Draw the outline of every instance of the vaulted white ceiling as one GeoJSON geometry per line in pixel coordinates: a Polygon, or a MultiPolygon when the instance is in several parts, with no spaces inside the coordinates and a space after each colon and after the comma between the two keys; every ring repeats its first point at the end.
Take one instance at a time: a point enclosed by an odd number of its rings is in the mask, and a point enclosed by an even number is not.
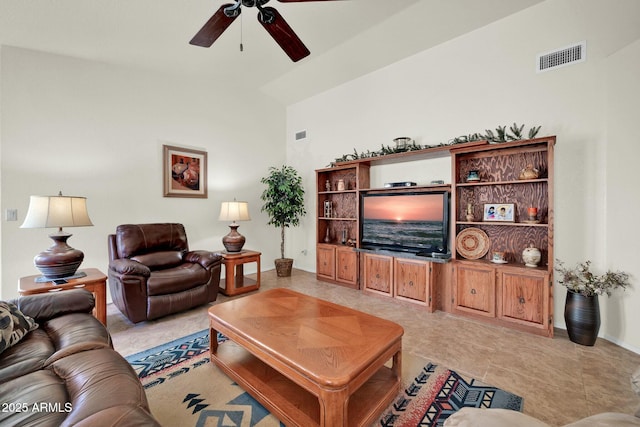
{"type": "Polygon", "coordinates": [[[283,3],[273,0],[268,4],[278,10],[311,51],[311,55],[296,64],[291,61],[256,20],[256,10],[247,8],[210,49],[187,44],[191,38],[220,6],[234,0],[0,0],[0,44],[124,66],[153,70],[219,82],[242,82],[243,86],[263,91],[284,103],[291,103],[389,64],[469,32],[543,1],[539,0],[347,0],[283,3]],[[244,48],[241,53],[239,46],[242,41],[244,48]]]}

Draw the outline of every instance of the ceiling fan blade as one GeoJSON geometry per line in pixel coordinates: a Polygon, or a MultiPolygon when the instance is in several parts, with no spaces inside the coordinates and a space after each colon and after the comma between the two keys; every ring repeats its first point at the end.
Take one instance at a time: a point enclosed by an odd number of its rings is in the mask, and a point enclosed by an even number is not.
{"type": "Polygon", "coordinates": [[[291,28],[277,10],[271,7],[263,7],[259,14],[259,20],[262,25],[290,58],[293,62],[297,62],[310,54],[309,50],[291,28]]]}
{"type": "Polygon", "coordinates": [[[230,17],[225,14],[225,9],[236,5],[238,4],[223,4],[209,20],[204,25],[192,39],[189,44],[204,47],[210,47],[230,25],[237,17],[241,11],[239,7],[234,10],[234,15],[230,17]]]}

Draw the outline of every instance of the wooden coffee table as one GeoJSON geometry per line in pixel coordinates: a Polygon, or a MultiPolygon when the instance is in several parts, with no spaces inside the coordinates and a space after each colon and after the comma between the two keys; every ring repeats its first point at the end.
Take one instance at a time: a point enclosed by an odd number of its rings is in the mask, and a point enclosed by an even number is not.
{"type": "Polygon", "coordinates": [[[211,359],[217,366],[288,426],[369,426],[393,400],[399,390],[401,382],[401,346],[403,331],[401,326],[390,321],[286,289],[269,290],[213,306],[209,309],[210,325],[211,359]],[[232,341],[217,345],[216,332],[221,332],[232,341]]]}

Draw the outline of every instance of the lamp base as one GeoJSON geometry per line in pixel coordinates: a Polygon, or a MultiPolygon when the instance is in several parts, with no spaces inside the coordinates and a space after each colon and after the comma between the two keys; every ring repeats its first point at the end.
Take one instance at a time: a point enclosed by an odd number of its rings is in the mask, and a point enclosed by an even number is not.
{"type": "Polygon", "coordinates": [[[232,229],[227,235],[222,238],[223,244],[227,252],[236,253],[241,251],[246,241],[245,237],[240,234],[236,229],[240,226],[235,222],[228,226],[232,229]]]}
{"type": "Polygon", "coordinates": [[[73,234],[63,233],[48,235],[55,242],[51,247],[35,256],[34,260],[34,264],[40,271],[42,275],[50,279],[65,278],[73,275],[83,261],[84,255],[82,251],[70,247],[66,242],[68,238],[73,234]]]}

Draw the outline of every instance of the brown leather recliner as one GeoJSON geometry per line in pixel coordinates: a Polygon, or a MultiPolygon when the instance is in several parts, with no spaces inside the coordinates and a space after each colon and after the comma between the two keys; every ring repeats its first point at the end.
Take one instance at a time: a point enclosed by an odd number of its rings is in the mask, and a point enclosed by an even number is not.
{"type": "Polygon", "coordinates": [[[189,251],[186,233],[183,225],[176,223],[163,223],[159,224],[129,224],[117,226],[116,233],[108,236],[109,257],[108,282],[113,302],[124,315],[134,323],[154,319],[211,302],[216,300],[219,286],[222,257],[209,251],[189,251]]]}

